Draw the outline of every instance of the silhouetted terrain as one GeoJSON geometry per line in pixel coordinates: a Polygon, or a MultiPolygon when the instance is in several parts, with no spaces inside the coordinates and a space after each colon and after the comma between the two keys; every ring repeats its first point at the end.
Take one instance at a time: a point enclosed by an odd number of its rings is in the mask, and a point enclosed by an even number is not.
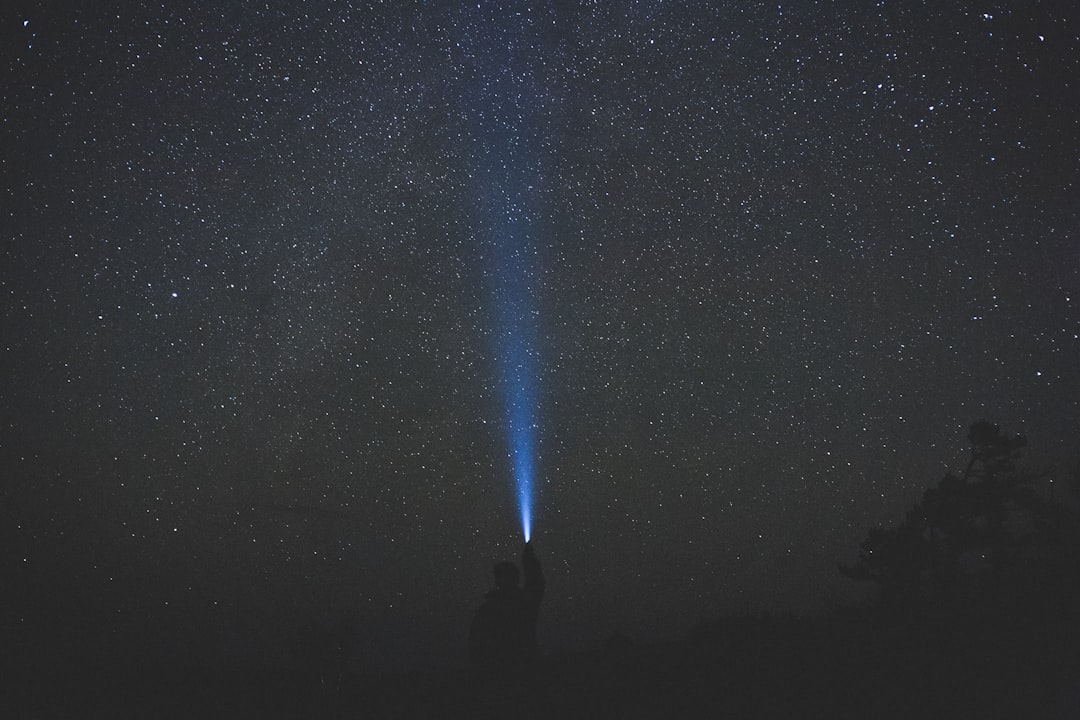
{"type": "Polygon", "coordinates": [[[1080,714],[1080,675],[1075,630],[1049,618],[1028,617],[1007,624],[987,614],[973,613],[965,624],[947,616],[891,619],[875,610],[859,610],[813,619],[742,616],[702,623],[687,637],[672,643],[637,646],[625,637],[613,637],[604,650],[545,658],[532,677],[506,680],[462,672],[365,676],[346,669],[339,679],[321,677],[309,668],[85,669],[54,674],[10,675],[18,717],[75,717],[107,710],[111,717],[206,718],[638,717],[643,718],[681,717],[1066,718],[1080,714]]]}
{"type": "MultiPolygon", "coordinates": [[[[509,654],[477,665],[481,670],[437,673],[374,674],[358,671],[356,637],[350,623],[307,627],[296,640],[290,667],[189,667],[88,665],[73,659],[39,654],[36,661],[9,651],[4,658],[5,703],[15,710],[13,717],[75,717],[104,714],[113,717],[188,718],[688,718],[1080,718],[1080,471],[1065,479],[1066,493],[1053,494],[1051,473],[1023,471],[1017,464],[1026,439],[1007,435],[991,423],[977,422],[970,429],[971,455],[961,475],[947,474],[895,527],[872,529],[855,564],[838,568],[846,576],[878,586],[874,602],[809,618],[744,615],[701,621],[684,637],[668,643],[639,644],[619,633],[591,652],[533,657],[535,625],[529,625],[529,662],[511,662],[509,654]]],[[[543,580],[531,547],[522,556],[536,594],[531,614],[542,596],[543,580]]],[[[511,576],[494,593],[517,590],[516,566],[511,576]]]]}

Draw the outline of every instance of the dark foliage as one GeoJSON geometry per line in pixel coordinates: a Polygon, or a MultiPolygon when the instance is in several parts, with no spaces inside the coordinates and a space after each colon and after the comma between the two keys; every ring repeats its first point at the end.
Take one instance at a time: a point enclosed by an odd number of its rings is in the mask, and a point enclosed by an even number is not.
{"type": "Polygon", "coordinates": [[[1037,487],[1052,480],[1049,472],[1033,473],[1019,469],[1017,463],[1027,440],[1022,436],[1009,437],[996,425],[982,420],[972,425],[967,438],[971,445],[970,458],[962,474],[949,473],[908,512],[902,524],[892,528],[873,528],[862,545],[859,562],[839,569],[845,576],[879,585],[881,605],[916,612],[929,607],[940,610],[953,604],[1000,602],[1044,602],[1052,598],[1017,597],[1038,587],[1042,593],[1079,595],[1077,586],[1078,554],[1077,514],[1037,487]]]}

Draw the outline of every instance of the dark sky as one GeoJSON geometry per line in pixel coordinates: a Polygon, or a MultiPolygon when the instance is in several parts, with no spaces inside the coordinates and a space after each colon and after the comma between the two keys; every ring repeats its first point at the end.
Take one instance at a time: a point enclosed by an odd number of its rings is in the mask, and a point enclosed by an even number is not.
{"type": "Polygon", "coordinates": [[[4,632],[45,654],[72,643],[97,653],[211,661],[278,657],[302,624],[353,621],[369,668],[435,667],[463,662],[465,632],[497,560],[516,558],[521,543],[507,406],[518,404],[534,436],[535,542],[549,580],[540,626],[543,648],[592,647],[617,628],[636,638],[677,636],[702,617],[743,610],[821,611],[852,593],[834,569],[873,524],[897,522],[923,489],[964,462],[966,426],[983,417],[1030,436],[1033,464],[1074,461],[1080,413],[1080,11],[1072,1],[962,2],[431,2],[23,3],[3,11],[0,99],[0,358],[0,534],[4,632]]]}

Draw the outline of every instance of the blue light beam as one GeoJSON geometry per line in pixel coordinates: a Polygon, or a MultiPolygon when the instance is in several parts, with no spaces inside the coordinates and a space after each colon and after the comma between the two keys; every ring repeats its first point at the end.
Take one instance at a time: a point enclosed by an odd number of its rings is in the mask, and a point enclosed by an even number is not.
{"type": "Polygon", "coordinates": [[[503,407],[508,457],[525,541],[531,541],[536,498],[537,422],[537,314],[534,295],[538,284],[537,240],[540,211],[538,187],[543,186],[539,148],[543,146],[538,127],[537,89],[527,51],[535,25],[529,9],[508,9],[495,2],[479,10],[466,26],[476,28],[473,73],[464,94],[472,137],[471,176],[478,203],[477,239],[484,258],[483,271],[493,312],[495,367],[503,407]]]}
{"type": "MultiPolygon", "coordinates": [[[[526,199],[506,190],[500,190],[495,205],[503,205],[503,211],[493,214],[499,220],[489,223],[491,234],[487,243],[487,275],[490,281],[489,295],[493,304],[495,369],[503,408],[508,457],[525,541],[530,541],[533,527],[535,490],[534,478],[537,454],[537,423],[536,312],[534,304],[535,265],[531,223],[527,216],[513,211],[526,199]]],[[[500,168],[499,176],[508,181],[505,168],[500,168]]]]}
{"type": "Polygon", "coordinates": [[[506,409],[508,446],[525,542],[530,542],[532,531],[535,463],[536,451],[535,433],[536,425],[535,415],[536,405],[534,356],[530,340],[533,333],[529,316],[525,309],[523,294],[510,289],[497,300],[500,306],[500,383],[506,409]],[[512,299],[505,294],[516,296],[512,299]]]}

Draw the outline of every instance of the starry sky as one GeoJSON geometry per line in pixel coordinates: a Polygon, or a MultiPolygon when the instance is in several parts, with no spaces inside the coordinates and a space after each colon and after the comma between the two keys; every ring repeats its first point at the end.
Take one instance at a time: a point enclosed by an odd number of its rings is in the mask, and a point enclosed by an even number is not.
{"type": "Polygon", "coordinates": [[[0,363],[0,565],[3,632],[42,656],[92,647],[94,655],[214,662],[282,659],[302,626],[350,620],[360,640],[359,660],[372,669],[460,666],[470,616],[491,584],[491,564],[518,556],[522,542],[514,467],[533,466],[534,544],[549,579],[539,639],[547,651],[594,647],[616,629],[637,639],[677,637],[701,618],[741,611],[819,612],[853,596],[835,569],[873,524],[892,523],[948,468],[963,467],[967,425],[983,417],[1029,435],[1032,463],[1075,463],[1080,406],[1080,9],[1065,0],[910,2],[290,2],[95,3],[19,2],[3,11],[0,48],[0,363]]]}

